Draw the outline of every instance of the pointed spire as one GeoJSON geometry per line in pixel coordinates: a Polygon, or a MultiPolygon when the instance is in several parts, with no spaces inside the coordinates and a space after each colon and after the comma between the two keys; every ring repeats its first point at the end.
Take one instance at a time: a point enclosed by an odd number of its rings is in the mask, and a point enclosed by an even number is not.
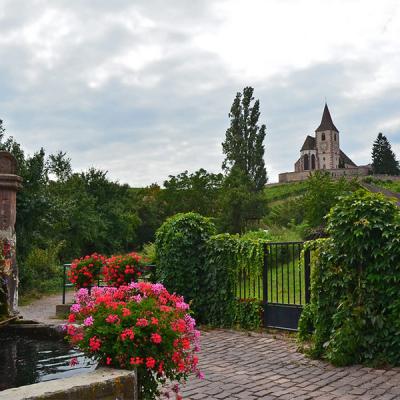
{"type": "Polygon", "coordinates": [[[338,130],[333,123],[327,104],[325,102],[325,105],[321,122],[319,126],[316,130],[316,132],[321,131],[331,130],[334,131],[339,132],[338,130]]]}

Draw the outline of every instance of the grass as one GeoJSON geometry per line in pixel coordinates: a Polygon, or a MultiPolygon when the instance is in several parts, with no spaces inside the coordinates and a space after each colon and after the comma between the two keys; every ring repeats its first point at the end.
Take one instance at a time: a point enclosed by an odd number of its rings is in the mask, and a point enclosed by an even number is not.
{"type": "Polygon", "coordinates": [[[264,189],[264,193],[265,199],[269,202],[267,203],[273,202],[291,197],[295,197],[304,194],[307,188],[307,181],[297,182],[285,183],[274,186],[268,186],[264,189]]]}
{"type": "Polygon", "coordinates": [[[400,181],[384,180],[377,179],[373,177],[368,177],[364,179],[365,182],[370,183],[379,187],[382,188],[398,193],[400,193],[400,181]]]}
{"type": "MultiPolygon", "coordinates": [[[[291,263],[281,264],[276,267],[271,267],[268,272],[268,302],[274,303],[293,304],[305,304],[304,271],[296,262],[289,262],[291,263]],[[301,279],[301,290],[299,283],[301,279]]],[[[254,298],[259,300],[263,300],[263,280],[261,276],[247,276],[245,282],[243,279],[237,288],[237,296],[242,299],[249,298],[254,298]]]]}

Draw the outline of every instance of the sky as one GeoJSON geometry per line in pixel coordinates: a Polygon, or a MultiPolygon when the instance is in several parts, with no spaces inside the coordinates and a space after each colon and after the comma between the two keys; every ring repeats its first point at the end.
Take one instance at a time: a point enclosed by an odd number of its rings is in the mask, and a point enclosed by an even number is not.
{"type": "Polygon", "coordinates": [[[223,159],[222,145],[229,122],[228,114],[235,95],[246,86],[252,86],[261,108],[260,123],[266,124],[265,161],[270,182],[277,182],[279,172],[291,171],[307,134],[313,134],[321,119],[324,104],[326,99],[334,122],[340,133],[341,148],[356,164],[369,164],[372,144],[380,131],[387,136],[395,152],[400,156],[400,2],[394,0],[211,0],[0,0],[0,115],[8,134],[13,136],[29,155],[43,147],[50,153],[66,151],[75,171],[84,170],[92,166],[107,171],[110,178],[137,187],[163,182],[170,175],[203,168],[211,172],[220,172],[223,159]]]}

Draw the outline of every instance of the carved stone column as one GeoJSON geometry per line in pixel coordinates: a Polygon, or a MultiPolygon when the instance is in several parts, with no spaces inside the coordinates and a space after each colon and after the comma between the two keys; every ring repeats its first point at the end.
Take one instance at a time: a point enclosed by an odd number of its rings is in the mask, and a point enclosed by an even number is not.
{"type": "Polygon", "coordinates": [[[11,315],[16,314],[18,305],[18,270],[16,260],[16,234],[15,230],[16,214],[16,192],[21,186],[22,178],[16,175],[17,169],[17,164],[13,155],[7,152],[0,151],[0,314],[11,315]]]}

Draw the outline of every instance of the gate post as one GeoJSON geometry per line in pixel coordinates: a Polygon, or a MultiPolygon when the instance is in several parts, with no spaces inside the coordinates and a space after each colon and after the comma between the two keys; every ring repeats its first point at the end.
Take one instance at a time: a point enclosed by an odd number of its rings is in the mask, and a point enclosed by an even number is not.
{"type": "Polygon", "coordinates": [[[264,243],[263,246],[263,302],[264,304],[268,302],[268,259],[267,261],[268,253],[268,247],[267,243],[264,243]]]}
{"type": "Polygon", "coordinates": [[[305,302],[306,304],[310,303],[310,249],[306,249],[304,253],[304,257],[305,275],[305,302]]]}

